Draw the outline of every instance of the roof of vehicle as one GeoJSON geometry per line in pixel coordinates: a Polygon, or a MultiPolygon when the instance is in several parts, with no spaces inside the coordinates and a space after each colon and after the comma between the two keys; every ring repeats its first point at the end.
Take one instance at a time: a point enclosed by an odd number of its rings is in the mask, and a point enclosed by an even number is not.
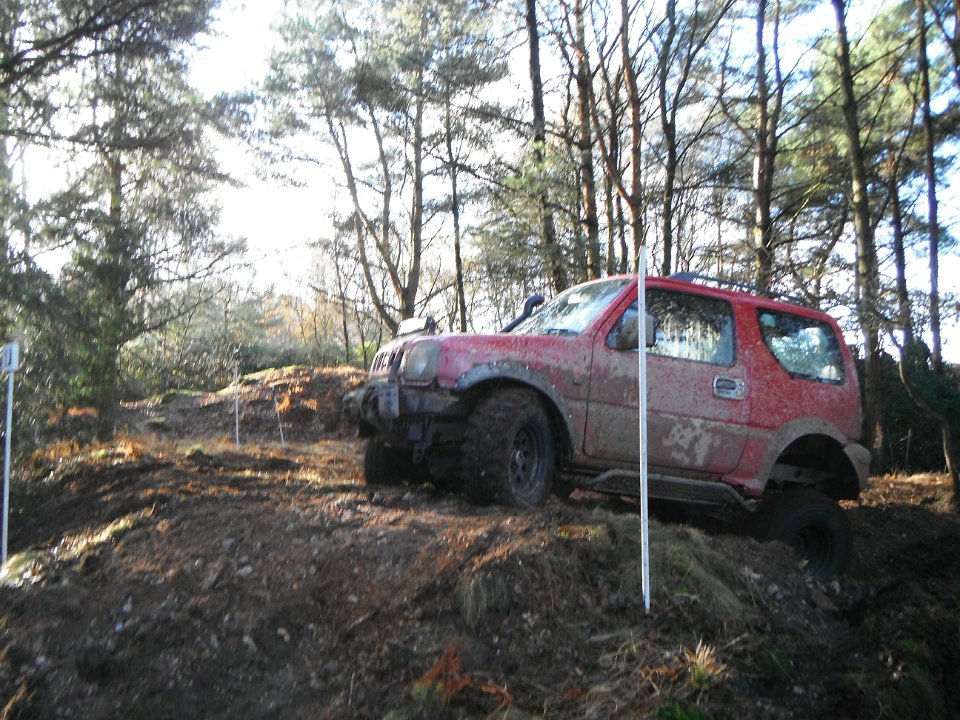
{"type": "Polygon", "coordinates": [[[805,304],[798,298],[780,294],[738,282],[690,274],[681,274],[666,277],[647,276],[647,286],[682,291],[690,290],[691,285],[695,285],[698,292],[710,296],[729,299],[733,296],[739,304],[760,308],[786,310],[802,316],[832,319],[827,313],[805,304]],[[721,285],[721,287],[710,286],[708,282],[721,285]]]}

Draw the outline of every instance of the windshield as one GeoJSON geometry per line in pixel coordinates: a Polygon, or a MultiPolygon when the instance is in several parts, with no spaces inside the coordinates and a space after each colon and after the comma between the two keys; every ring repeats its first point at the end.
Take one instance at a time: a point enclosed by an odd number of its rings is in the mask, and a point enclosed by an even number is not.
{"type": "Polygon", "coordinates": [[[617,278],[609,280],[574,287],[557,296],[541,308],[537,313],[521,323],[512,332],[516,334],[539,335],[579,335],[623,289],[630,282],[630,278],[617,278]]]}

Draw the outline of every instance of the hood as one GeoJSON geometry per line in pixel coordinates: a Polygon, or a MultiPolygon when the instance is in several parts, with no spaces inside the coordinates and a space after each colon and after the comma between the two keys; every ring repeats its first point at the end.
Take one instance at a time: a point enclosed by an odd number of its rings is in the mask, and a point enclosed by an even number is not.
{"type": "Polygon", "coordinates": [[[442,387],[454,387],[461,376],[475,366],[501,362],[508,362],[534,366],[542,365],[547,358],[558,354],[569,355],[582,338],[501,333],[497,334],[452,334],[398,338],[385,345],[377,354],[371,367],[369,378],[373,381],[399,377],[402,384],[424,385],[433,384],[442,387]],[[414,374],[411,362],[416,363],[418,372],[414,374]]]}

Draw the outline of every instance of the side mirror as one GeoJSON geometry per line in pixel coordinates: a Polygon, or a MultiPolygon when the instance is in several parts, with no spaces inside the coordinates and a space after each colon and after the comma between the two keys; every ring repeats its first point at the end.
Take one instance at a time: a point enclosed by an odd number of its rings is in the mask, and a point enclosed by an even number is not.
{"type": "MultiPolygon", "coordinates": [[[[615,348],[622,351],[635,350],[639,349],[638,320],[638,315],[633,315],[625,320],[622,327],[616,336],[615,344],[615,348]]],[[[654,346],[656,342],[656,320],[654,316],[647,314],[646,319],[645,333],[646,347],[649,348],[654,346]]]]}

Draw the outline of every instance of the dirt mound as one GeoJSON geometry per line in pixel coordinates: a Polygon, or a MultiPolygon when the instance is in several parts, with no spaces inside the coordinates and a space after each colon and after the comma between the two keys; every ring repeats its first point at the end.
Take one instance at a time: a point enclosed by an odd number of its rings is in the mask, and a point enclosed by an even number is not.
{"type": "Polygon", "coordinates": [[[268,370],[242,377],[239,383],[213,393],[174,392],[123,406],[122,422],[125,429],[136,434],[150,432],[168,440],[209,439],[236,440],[239,412],[239,437],[241,443],[311,442],[324,437],[349,437],[355,432],[342,411],[342,396],[363,384],[365,375],[352,367],[327,368],[289,367],[268,370]]]}
{"type": "MultiPolygon", "coordinates": [[[[855,563],[844,577],[824,582],[808,581],[784,546],[759,544],[732,529],[657,522],[651,524],[653,612],[643,612],[637,505],[580,493],[531,513],[476,506],[427,485],[368,489],[359,479],[360,444],[353,439],[329,438],[280,450],[197,438],[213,415],[187,421],[190,433],[173,427],[180,401],[199,413],[223,399],[212,396],[161,401],[167,439],[125,443],[61,457],[52,448],[15,487],[10,562],[0,585],[0,717],[447,718],[724,718],[952,718],[960,706],[960,575],[955,570],[960,534],[957,521],[940,510],[947,487],[941,477],[881,478],[849,512],[857,539],[855,563]]],[[[305,397],[333,379],[310,376],[305,397]]],[[[270,397],[246,384],[251,398],[270,397]]]]}

